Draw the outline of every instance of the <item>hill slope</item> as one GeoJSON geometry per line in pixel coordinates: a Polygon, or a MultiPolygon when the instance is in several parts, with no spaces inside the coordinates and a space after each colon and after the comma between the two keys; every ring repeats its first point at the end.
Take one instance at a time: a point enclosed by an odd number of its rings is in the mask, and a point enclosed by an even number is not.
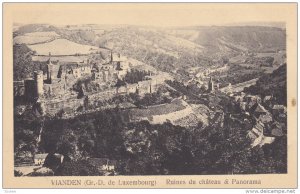
{"type": "MultiPolygon", "coordinates": [[[[224,56],[230,58],[245,52],[272,52],[285,49],[286,36],[285,29],[280,28],[256,26],[251,27],[249,26],[225,26],[170,28],[165,28],[147,27],[123,25],[119,26],[88,25],[62,26],[57,26],[41,25],[28,25],[20,27],[13,33],[23,35],[30,32],[51,31],[55,32],[63,39],[80,44],[113,49],[114,52],[118,52],[129,57],[133,58],[166,72],[176,72],[180,79],[188,79],[188,75],[187,70],[192,67],[208,67],[214,64],[222,64],[224,56]]],[[[40,50],[45,54],[45,50],[32,47],[30,48],[40,50]]],[[[75,53],[87,53],[80,50],[75,53]]],[[[70,48],[76,48],[68,46],[70,48]]]]}
{"type": "Polygon", "coordinates": [[[258,51],[266,51],[278,49],[285,49],[286,35],[285,29],[272,27],[252,26],[213,26],[211,27],[193,27],[186,29],[173,29],[168,31],[168,33],[191,40],[192,41],[205,47],[209,53],[216,52],[241,51],[253,50],[258,51]]]}
{"type": "Polygon", "coordinates": [[[258,94],[262,96],[273,95],[273,96],[279,104],[287,105],[287,85],[286,64],[284,64],[277,69],[272,72],[274,73],[268,74],[267,74],[259,79],[255,85],[248,88],[245,88],[245,91],[254,94],[258,94]]]}

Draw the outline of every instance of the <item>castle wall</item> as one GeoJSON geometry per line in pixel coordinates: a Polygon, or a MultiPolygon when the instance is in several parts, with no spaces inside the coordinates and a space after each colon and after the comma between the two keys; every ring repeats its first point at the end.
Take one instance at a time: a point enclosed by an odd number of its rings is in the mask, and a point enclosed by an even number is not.
{"type": "Polygon", "coordinates": [[[100,92],[99,92],[92,94],[88,94],[89,104],[90,105],[98,106],[101,102],[112,99],[114,97],[117,95],[124,95],[137,92],[137,88],[138,86],[140,87],[138,90],[140,95],[143,95],[150,92],[150,87],[152,92],[155,92],[156,86],[152,85],[151,87],[150,84],[151,84],[150,80],[146,80],[148,81],[144,81],[134,84],[128,84],[128,85],[117,88],[114,88],[100,92]]]}
{"type": "Polygon", "coordinates": [[[138,85],[139,84],[130,84],[128,85],[127,86],[127,92],[130,93],[136,93],[138,85]]]}
{"type": "Polygon", "coordinates": [[[24,81],[14,81],[13,84],[14,92],[14,96],[21,96],[25,95],[25,88],[24,81]]]}
{"type": "Polygon", "coordinates": [[[59,111],[63,109],[63,110],[67,112],[72,111],[76,111],[81,105],[82,107],[84,103],[84,99],[78,99],[73,97],[71,98],[61,100],[57,100],[45,101],[44,103],[47,113],[54,115],[59,112],[59,111]]]}
{"type": "MultiPolygon", "coordinates": [[[[84,98],[78,100],[76,96],[66,99],[65,100],[66,91],[70,89],[81,77],[87,75],[92,76],[92,80],[101,84],[114,85],[114,82],[120,77],[124,77],[129,69],[129,66],[127,62],[121,62],[120,65],[121,70],[119,72],[114,66],[114,64],[102,65],[98,72],[91,73],[91,65],[71,64],[60,65],[52,64],[48,65],[47,79],[44,84],[43,75],[40,71],[35,74],[35,80],[28,80],[26,84],[24,84],[27,89],[27,97],[33,99],[37,96],[44,95],[49,98],[44,100],[46,111],[53,115],[63,109],[67,109],[71,111],[77,110],[79,106],[84,106],[84,98]],[[50,99],[52,97],[59,97],[59,99],[50,99]]],[[[149,80],[142,81],[134,84],[129,84],[123,87],[117,88],[113,88],[93,94],[87,94],[88,98],[88,104],[97,106],[101,105],[101,102],[111,99],[117,95],[124,95],[138,92],[139,95],[143,95],[147,93],[152,93],[156,91],[156,85],[164,82],[164,78],[157,81],[149,80]]],[[[160,77],[160,76],[153,78],[156,79],[160,77]]]]}
{"type": "Polygon", "coordinates": [[[60,82],[58,83],[48,84],[44,84],[43,88],[44,92],[45,95],[49,97],[49,96],[53,97],[57,96],[61,96],[65,94],[65,91],[66,87],[65,82],[60,82]]]}
{"type": "MultiPolygon", "coordinates": [[[[150,80],[143,81],[136,84],[129,84],[125,87],[120,87],[117,92],[117,88],[113,88],[102,92],[98,92],[93,94],[88,94],[88,105],[96,106],[100,106],[103,101],[109,100],[118,95],[123,95],[131,93],[135,93],[139,84],[140,88],[140,94],[145,94],[150,92],[150,80]]],[[[49,100],[45,101],[46,111],[50,114],[54,115],[63,109],[70,111],[76,111],[80,106],[84,106],[84,98],[78,99],[73,96],[72,98],[64,99],[49,100]]],[[[45,84],[44,87],[45,91],[50,90],[55,96],[60,95],[64,95],[63,83],[59,84],[45,84]]],[[[153,122],[161,123],[165,121],[171,117],[177,118],[181,115],[186,115],[181,112],[180,113],[163,117],[162,121],[160,121],[160,118],[156,117],[153,118],[153,122]]],[[[151,86],[153,93],[156,86],[151,86]]]]}
{"type": "Polygon", "coordinates": [[[155,90],[155,86],[153,82],[152,84],[152,80],[144,80],[146,81],[142,81],[138,82],[138,93],[139,95],[143,95],[147,93],[153,93],[155,90]]]}
{"type": "Polygon", "coordinates": [[[72,87],[77,81],[77,79],[73,76],[75,75],[69,74],[64,75],[66,76],[65,81],[67,89],[68,88],[72,88],[72,87]]]}

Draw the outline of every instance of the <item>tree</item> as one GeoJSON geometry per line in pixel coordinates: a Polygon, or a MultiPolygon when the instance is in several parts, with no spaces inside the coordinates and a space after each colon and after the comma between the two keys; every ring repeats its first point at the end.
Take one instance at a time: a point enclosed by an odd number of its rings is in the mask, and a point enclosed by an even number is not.
{"type": "Polygon", "coordinates": [[[79,161],[72,161],[63,163],[55,172],[54,176],[99,176],[103,175],[96,167],[90,164],[86,161],[85,160],[81,160],[79,161]]]}

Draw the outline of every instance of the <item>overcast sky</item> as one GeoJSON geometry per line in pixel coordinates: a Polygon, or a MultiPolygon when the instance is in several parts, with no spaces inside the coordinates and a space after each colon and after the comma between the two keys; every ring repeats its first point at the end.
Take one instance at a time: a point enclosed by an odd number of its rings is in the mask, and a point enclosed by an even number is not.
{"type": "Polygon", "coordinates": [[[136,4],[131,3],[123,4],[71,4],[64,4],[38,4],[33,5],[27,4],[14,5],[14,9],[12,12],[14,23],[45,23],[58,25],[75,24],[124,24],[139,25],[162,26],[182,26],[221,25],[258,22],[283,22],[288,20],[290,11],[294,9],[292,4],[260,4],[256,3],[246,4],[232,4],[228,3],[222,4],[211,4],[207,3],[197,4],[184,4],[180,3],[166,4],[148,4],[144,3],[136,4]]]}

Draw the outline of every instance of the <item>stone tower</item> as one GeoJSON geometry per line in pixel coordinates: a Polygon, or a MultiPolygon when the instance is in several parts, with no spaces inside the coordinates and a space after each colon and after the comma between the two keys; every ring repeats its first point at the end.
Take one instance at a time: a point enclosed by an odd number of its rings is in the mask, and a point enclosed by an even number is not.
{"type": "Polygon", "coordinates": [[[35,89],[35,97],[39,98],[39,97],[43,96],[44,91],[43,88],[43,71],[34,71],[34,75],[35,89]]]}
{"type": "Polygon", "coordinates": [[[212,78],[211,76],[208,84],[208,91],[210,92],[214,91],[214,83],[212,79],[212,78]]]}
{"type": "Polygon", "coordinates": [[[50,56],[48,61],[47,68],[47,80],[50,84],[52,80],[52,73],[53,65],[51,61],[51,60],[50,56]]]}

